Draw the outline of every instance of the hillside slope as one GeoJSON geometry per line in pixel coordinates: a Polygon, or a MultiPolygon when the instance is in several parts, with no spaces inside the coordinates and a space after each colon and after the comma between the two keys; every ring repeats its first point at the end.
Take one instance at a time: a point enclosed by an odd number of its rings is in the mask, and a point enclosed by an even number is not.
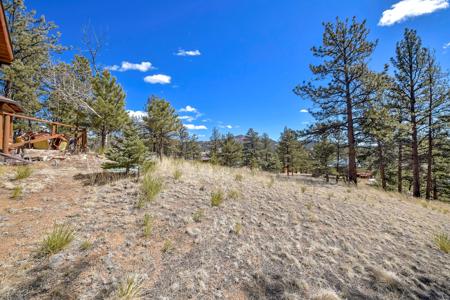
{"type": "Polygon", "coordinates": [[[450,255],[440,251],[433,241],[436,233],[450,233],[449,206],[442,203],[426,204],[392,193],[385,193],[367,187],[351,188],[314,182],[284,180],[267,174],[186,162],[162,161],[151,176],[163,179],[163,188],[155,200],[141,208],[135,207],[140,195],[140,184],[132,178],[111,178],[100,175],[100,162],[96,157],[88,156],[61,162],[57,167],[49,163],[36,164],[30,177],[16,181],[6,171],[1,175],[0,200],[0,299],[100,299],[117,297],[127,279],[136,285],[138,294],[147,299],[450,299],[450,255]],[[61,252],[48,256],[38,255],[42,240],[55,224],[68,224],[76,230],[74,240],[61,252]],[[223,191],[224,201],[217,207],[211,207],[211,194],[223,191]],[[9,199],[14,187],[23,185],[23,195],[18,199],[9,199]],[[151,221],[149,230],[144,232],[144,218],[151,221]]]}

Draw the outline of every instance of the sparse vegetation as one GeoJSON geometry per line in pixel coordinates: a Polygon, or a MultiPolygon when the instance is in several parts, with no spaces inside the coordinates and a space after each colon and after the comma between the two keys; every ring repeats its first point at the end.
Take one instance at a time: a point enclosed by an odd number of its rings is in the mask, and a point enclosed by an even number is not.
{"type": "Polygon", "coordinates": [[[197,223],[201,222],[201,220],[204,216],[204,211],[203,209],[199,209],[195,211],[192,215],[192,217],[193,221],[197,223]]]}
{"type": "Polygon", "coordinates": [[[269,179],[268,185],[267,183],[268,188],[272,188],[275,182],[275,179],[271,176],[269,179]]]}
{"type": "Polygon", "coordinates": [[[242,182],[243,178],[243,175],[241,174],[236,174],[235,177],[235,181],[240,182],[242,182]]]}
{"type": "Polygon", "coordinates": [[[238,222],[236,224],[235,222],[234,229],[235,230],[233,230],[236,235],[239,235],[242,229],[242,224],[238,222]]]}
{"type": "Polygon", "coordinates": [[[26,165],[22,166],[18,166],[15,171],[15,175],[14,179],[17,180],[25,179],[32,175],[32,169],[30,166],[26,165]]]}
{"type": "Polygon", "coordinates": [[[435,242],[439,249],[445,253],[450,253],[450,239],[447,233],[440,233],[435,236],[435,242]]]}
{"type": "Polygon", "coordinates": [[[240,195],[240,192],[236,190],[232,189],[234,190],[229,190],[227,194],[227,198],[233,200],[235,200],[239,199],[240,195]]]}
{"type": "Polygon", "coordinates": [[[173,243],[171,240],[167,239],[166,241],[165,239],[163,246],[161,250],[164,253],[168,253],[172,252],[174,248],[173,243]]]}
{"type": "Polygon", "coordinates": [[[301,188],[301,193],[305,193],[307,189],[307,187],[305,186],[301,186],[300,190],[301,188]]]}
{"type": "Polygon", "coordinates": [[[72,242],[75,236],[75,230],[68,225],[55,225],[51,233],[47,235],[44,239],[41,244],[40,255],[51,255],[59,252],[72,242]]]}
{"type": "Polygon", "coordinates": [[[22,186],[15,186],[12,193],[11,198],[13,199],[17,199],[21,197],[22,197],[23,193],[23,189],[22,186]]]}
{"type": "Polygon", "coordinates": [[[117,296],[119,299],[130,300],[141,299],[142,281],[138,276],[128,276],[125,281],[120,284],[118,289],[117,292],[117,296]]]}
{"type": "Polygon", "coordinates": [[[148,202],[152,202],[160,192],[162,189],[162,181],[159,177],[155,177],[151,174],[147,173],[142,180],[141,189],[142,194],[138,202],[138,207],[141,208],[148,202]]]}
{"type": "Polygon", "coordinates": [[[148,214],[145,214],[143,220],[143,233],[144,237],[148,237],[151,235],[153,230],[153,226],[154,218],[148,214]]]}
{"type": "Polygon", "coordinates": [[[142,165],[142,171],[144,174],[153,173],[156,169],[156,162],[151,160],[145,160],[142,165]]]}
{"type": "Polygon", "coordinates": [[[93,246],[93,243],[92,242],[88,240],[84,240],[80,245],[80,249],[81,251],[85,251],[89,249],[93,246]]]}
{"type": "Polygon", "coordinates": [[[175,180],[179,180],[182,176],[182,171],[177,169],[176,171],[175,169],[173,176],[175,180]]]}
{"type": "Polygon", "coordinates": [[[224,195],[222,190],[218,190],[211,193],[211,205],[212,207],[216,207],[220,205],[223,201],[224,195]]]}

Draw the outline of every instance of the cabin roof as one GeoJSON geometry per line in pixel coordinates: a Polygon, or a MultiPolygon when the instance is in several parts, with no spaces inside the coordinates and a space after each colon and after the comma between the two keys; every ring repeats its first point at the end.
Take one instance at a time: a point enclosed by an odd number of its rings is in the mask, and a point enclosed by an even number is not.
{"type": "Polygon", "coordinates": [[[18,102],[7,98],[2,96],[0,96],[0,109],[1,111],[4,104],[14,111],[14,113],[21,113],[23,112],[23,108],[21,106],[18,102]]]}
{"type": "Polygon", "coordinates": [[[0,64],[9,64],[13,61],[14,57],[13,56],[13,52],[12,43],[10,37],[7,23],[3,5],[1,1],[0,2],[1,9],[0,16],[0,64]]]}

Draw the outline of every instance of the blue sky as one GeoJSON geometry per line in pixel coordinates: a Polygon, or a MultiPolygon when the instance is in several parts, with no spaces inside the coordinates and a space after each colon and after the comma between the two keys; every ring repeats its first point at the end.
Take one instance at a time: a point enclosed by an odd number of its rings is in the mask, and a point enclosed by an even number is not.
{"type": "Polygon", "coordinates": [[[292,90],[295,85],[311,77],[307,66],[314,61],[309,48],[320,44],[323,29],[322,22],[332,21],[338,16],[342,18],[356,16],[360,19],[367,19],[372,39],[379,39],[379,44],[371,61],[371,67],[379,71],[394,53],[395,44],[402,36],[404,28],[415,28],[422,37],[424,44],[435,49],[437,57],[445,69],[450,69],[450,12],[448,0],[374,0],[310,1],[288,0],[277,1],[259,0],[167,0],[163,1],[151,0],[118,1],[94,0],[61,1],[53,0],[42,1],[28,0],[26,5],[57,24],[62,35],[61,43],[74,48],[57,59],[69,60],[73,54],[80,51],[83,27],[88,24],[106,37],[107,44],[100,54],[99,61],[104,67],[110,67],[127,93],[127,110],[142,111],[149,95],[157,95],[170,101],[179,112],[188,128],[202,139],[208,139],[212,128],[217,126],[222,132],[245,133],[250,126],[261,132],[266,132],[276,140],[285,125],[298,130],[312,121],[310,114],[300,111],[310,108],[311,103],[293,94],[292,90]]]}

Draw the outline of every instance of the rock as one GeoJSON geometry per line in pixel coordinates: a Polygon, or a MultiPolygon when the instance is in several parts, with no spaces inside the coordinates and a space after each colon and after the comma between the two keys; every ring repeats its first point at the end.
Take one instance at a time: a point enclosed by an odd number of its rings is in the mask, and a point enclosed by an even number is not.
{"type": "Polygon", "coordinates": [[[188,232],[188,235],[192,237],[196,237],[200,235],[201,234],[201,230],[198,228],[187,228],[186,231],[187,234],[188,232]]]}

